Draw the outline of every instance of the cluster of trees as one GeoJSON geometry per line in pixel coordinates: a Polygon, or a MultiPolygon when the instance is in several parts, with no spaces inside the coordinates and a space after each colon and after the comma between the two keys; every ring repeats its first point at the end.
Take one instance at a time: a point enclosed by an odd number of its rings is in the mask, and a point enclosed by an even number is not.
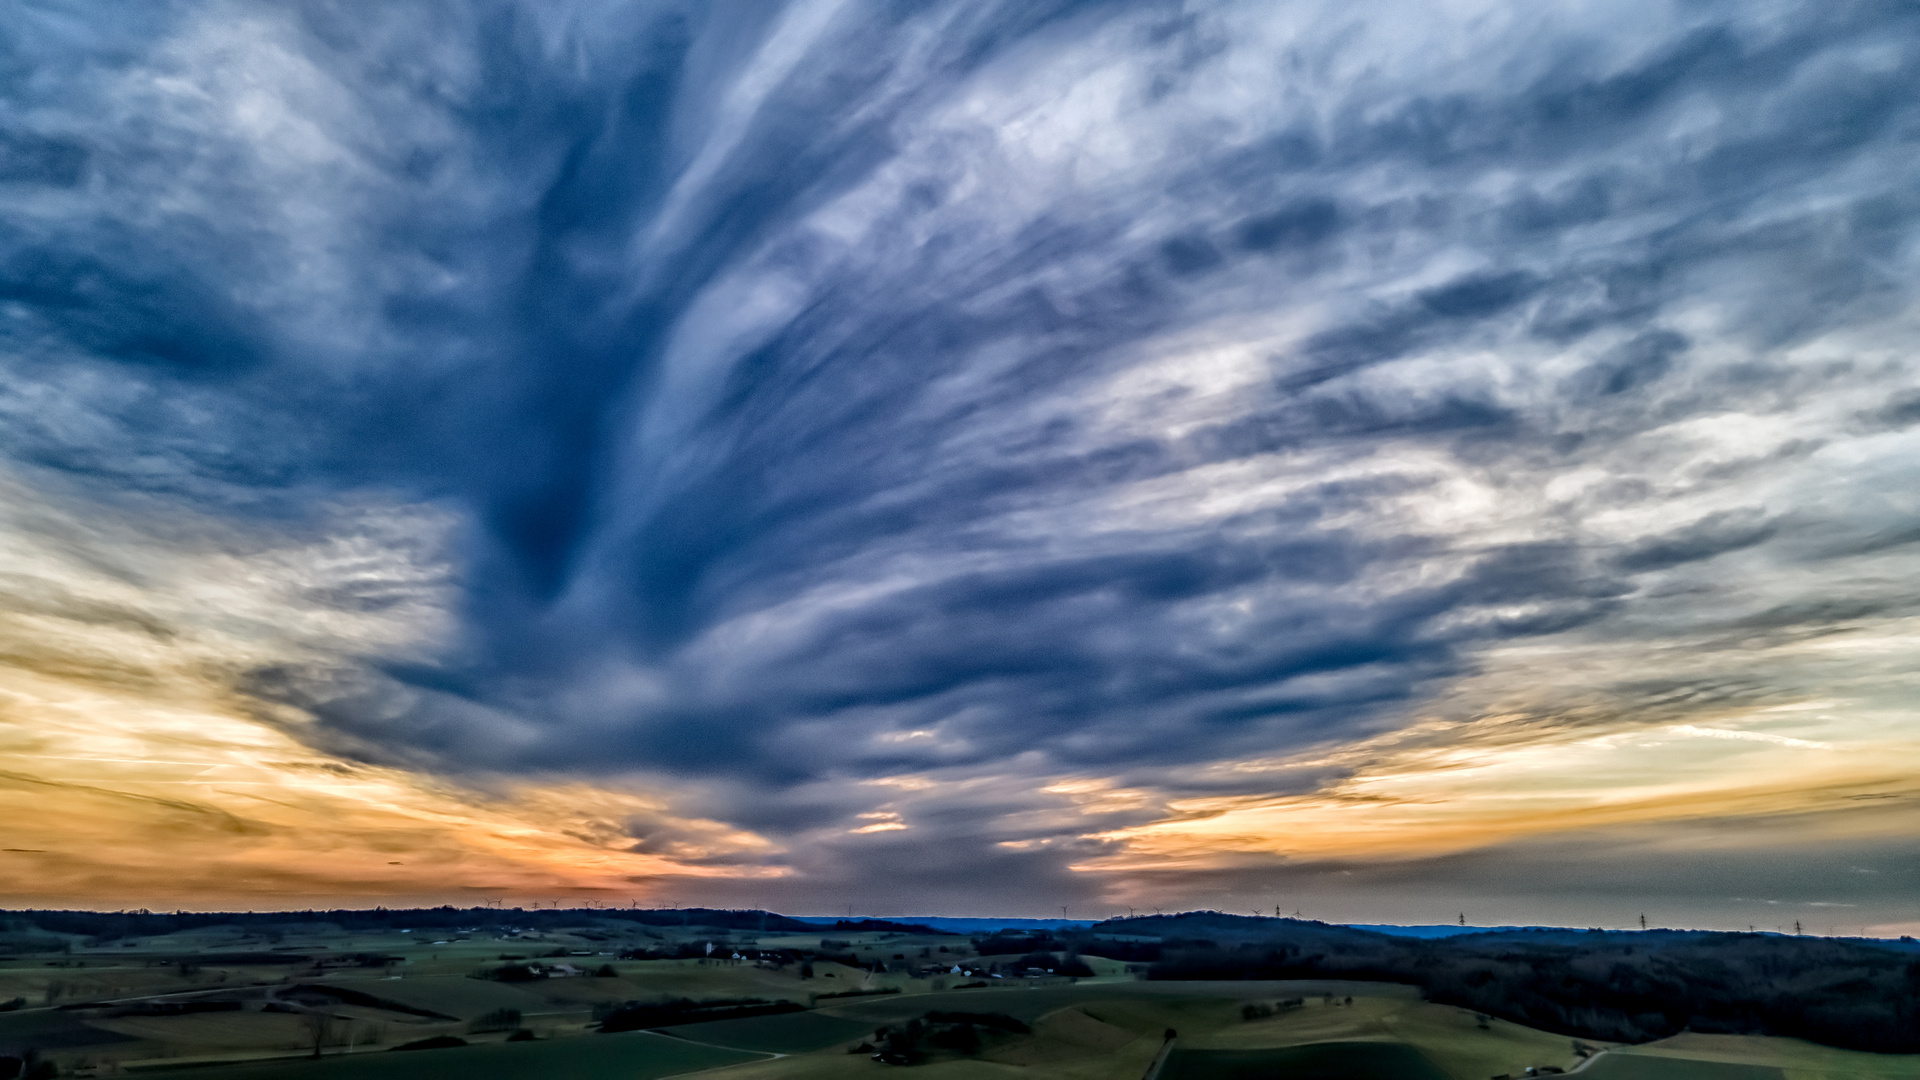
{"type": "Polygon", "coordinates": [[[805,1011],[805,1006],[789,1001],[770,1001],[758,998],[742,998],[698,1000],[679,998],[653,1002],[629,1001],[619,1005],[596,1007],[596,1017],[603,1033],[613,1033],[717,1020],[732,1019],[805,1011]]]}
{"type": "MultiPolygon", "coordinates": [[[[1250,1022],[1303,1007],[1305,1000],[1299,996],[1277,1000],[1271,1005],[1264,1003],[1249,1003],[1242,1006],[1242,1019],[1250,1022]]],[[[1348,1004],[1353,1003],[1350,997],[1346,999],[1348,1004]]]]}
{"type": "Polygon", "coordinates": [[[1018,931],[999,931],[994,933],[971,938],[974,952],[983,956],[1062,951],[1071,948],[1071,943],[1080,939],[1043,931],[1032,932],[1018,931]]]}
{"type": "Polygon", "coordinates": [[[521,1027],[522,1014],[519,1010],[509,1007],[501,1007],[478,1016],[469,1021],[468,1030],[474,1033],[506,1031],[513,1031],[521,1027]]]}
{"type": "Polygon", "coordinates": [[[869,1054],[876,1059],[889,1064],[909,1065],[919,1063],[931,1049],[942,1049],[970,1055],[980,1051],[985,1036],[996,1034],[1025,1034],[1031,1030],[1027,1024],[1006,1014],[947,1011],[930,1011],[920,1018],[912,1019],[903,1024],[884,1026],[876,1030],[871,1040],[856,1045],[850,1052],[869,1054]]]}
{"type": "Polygon", "coordinates": [[[1026,953],[1010,964],[989,963],[988,971],[1010,968],[1015,972],[1024,972],[1039,970],[1055,975],[1074,977],[1091,977],[1095,973],[1077,954],[1070,952],[1058,953],[1050,952],[1026,953]]]}
{"type": "Polygon", "coordinates": [[[478,974],[480,978],[509,983],[529,982],[548,978],[548,972],[545,966],[535,962],[512,962],[495,967],[483,969],[478,974]]]}
{"type": "MultiPolygon", "coordinates": [[[[825,929],[834,931],[864,933],[896,933],[917,936],[958,936],[949,931],[940,930],[924,925],[877,919],[840,919],[825,929]]],[[[820,929],[816,924],[812,929],[820,929]]]]}
{"type": "Polygon", "coordinates": [[[1639,1043],[1685,1031],[1790,1036],[1850,1049],[1895,1053],[1920,1052],[1920,956],[1869,943],[1760,934],[1693,932],[1501,932],[1428,940],[1408,939],[1296,920],[1246,918],[1206,913],[1130,920],[1125,925],[1135,935],[1153,925],[1167,935],[1150,979],[1353,979],[1416,984],[1433,1000],[1571,1036],[1639,1043]]]}
{"type": "Polygon", "coordinates": [[[449,1021],[457,1018],[447,1014],[375,995],[346,986],[329,983],[298,983],[278,992],[277,998],[313,1008],[324,1009],[342,1005],[376,1009],[416,1016],[430,1020],[449,1021]]]}
{"type": "Polygon", "coordinates": [[[1067,956],[1094,956],[1130,963],[1148,963],[1160,960],[1169,942],[1135,934],[1117,935],[1106,932],[1106,926],[1074,931],[1002,931],[972,939],[976,952],[984,956],[1012,953],[1055,953],[1067,956]]]}
{"type": "Polygon", "coordinates": [[[1149,963],[1161,959],[1165,945],[1161,942],[1120,940],[1092,938],[1078,948],[1084,954],[1130,963],[1149,963]]]}
{"type": "Polygon", "coordinates": [[[979,971],[1021,973],[1032,969],[1070,977],[1090,977],[1095,973],[1081,958],[1081,954],[1104,955],[1094,949],[1101,943],[1084,935],[1067,935],[1044,932],[1003,932],[973,939],[974,950],[980,957],[979,962],[967,965],[979,971]],[[1012,954],[1012,959],[994,959],[1012,954]]]}

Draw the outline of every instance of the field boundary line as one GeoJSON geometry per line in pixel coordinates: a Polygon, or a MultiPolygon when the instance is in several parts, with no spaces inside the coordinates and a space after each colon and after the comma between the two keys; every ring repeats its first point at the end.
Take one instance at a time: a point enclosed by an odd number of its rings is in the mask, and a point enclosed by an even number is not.
{"type": "Polygon", "coordinates": [[[1577,1073],[1583,1070],[1597,1060],[1611,1049],[1603,1047],[1588,1056],[1572,1068],[1567,1070],[1567,1074],[1577,1073]]]}
{"type": "MultiPolygon", "coordinates": [[[[767,1060],[780,1059],[791,1055],[781,1052],[756,1050],[690,1039],[662,1029],[643,1029],[645,1033],[657,1035],[692,1045],[731,1051],[766,1055],[767,1060]]],[[[723,1066],[715,1066],[695,1072],[705,1072],[720,1068],[731,1068],[743,1063],[735,1063],[723,1066]]],[[[674,1076],[693,1075],[695,1073],[682,1073],[674,1076]]]]}
{"type": "Polygon", "coordinates": [[[1174,1048],[1177,1038],[1165,1040],[1160,1050],[1141,1080],[1158,1080],[1174,1048]]]}

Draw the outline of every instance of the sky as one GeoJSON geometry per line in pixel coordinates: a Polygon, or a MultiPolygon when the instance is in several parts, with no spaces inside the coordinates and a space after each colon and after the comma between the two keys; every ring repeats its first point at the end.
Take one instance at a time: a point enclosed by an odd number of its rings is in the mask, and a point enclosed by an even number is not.
{"type": "Polygon", "coordinates": [[[1898,934],[1920,921],[1920,11],[1908,3],[1673,0],[1079,3],[1052,0],[420,3],[15,0],[0,16],[0,905],[208,909],[458,903],[754,906],[795,913],[1059,916],[1202,907],[1361,922],[1691,926],[1898,934]]]}

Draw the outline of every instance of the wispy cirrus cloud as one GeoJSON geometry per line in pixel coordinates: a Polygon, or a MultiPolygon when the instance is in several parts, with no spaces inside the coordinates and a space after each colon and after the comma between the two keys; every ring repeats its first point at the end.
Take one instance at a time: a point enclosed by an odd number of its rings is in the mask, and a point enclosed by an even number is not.
{"type": "MultiPolygon", "coordinates": [[[[224,520],[316,523],[337,499],[431,508],[447,522],[437,629],[388,648],[341,644],[235,661],[224,683],[326,754],[447,777],[558,776],[671,790],[627,830],[640,849],[757,874],[779,848],[791,896],[822,904],[887,870],[903,905],[952,878],[1004,881],[1007,903],[1117,895],[1155,867],[1155,844],[1259,810],[1262,827],[1182,851],[1193,865],[1297,858],[1261,836],[1290,827],[1373,852],[1453,851],[1478,820],[1503,839],[1594,826],[1624,799],[1634,822],[1716,813],[1714,804],[1813,809],[1826,798],[1771,756],[1829,743],[1843,787],[1913,758],[1897,656],[1911,639],[1915,425],[1915,237],[1912,12],[1897,4],[1404,7],[1359,13],[1338,5],[798,4],[742,8],[472,2],[349,16],[327,5],[175,4],[110,29],[80,4],[27,5],[8,16],[14,71],[0,118],[5,454],[105,492],[136,492],[224,520]],[[1312,811],[1400,784],[1409,793],[1373,845],[1312,811]],[[1742,725],[1755,711],[1836,697],[1832,718],[1771,731],[1742,725]],[[1549,780],[1566,815],[1502,810],[1549,780]],[[1678,751],[1634,756],[1630,740],[1713,731],[1678,751]],[[1605,745],[1612,765],[1573,778],[1571,760],[1605,745]]],[[[374,525],[331,520],[332,535],[400,545],[374,525]]]]}
{"type": "Polygon", "coordinates": [[[309,712],[277,708],[245,691],[261,670],[294,669],[351,679],[356,666],[430,657],[446,646],[457,584],[445,559],[446,516],[421,507],[338,505],[307,527],[282,530],[210,518],[146,499],[101,506],[40,477],[42,488],[15,477],[0,478],[0,547],[8,571],[0,580],[0,802],[9,823],[0,903],[247,905],[566,893],[627,897],[658,881],[720,873],[749,880],[781,872],[778,846],[745,830],[674,813],[660,786],[585,784],[564,776],[444,778],[339,752],[309,712]]]}

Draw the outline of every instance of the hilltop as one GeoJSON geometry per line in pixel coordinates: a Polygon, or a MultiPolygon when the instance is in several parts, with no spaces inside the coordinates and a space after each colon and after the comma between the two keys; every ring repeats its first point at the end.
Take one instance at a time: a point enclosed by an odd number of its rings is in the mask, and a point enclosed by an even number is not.
{"type": "Polygon", "coordinates": [[[1148,962],[1147,978],[1169,980],[1340,978],[1400,982],[1418,986],[1428,998],[1564,1034],[1633,1043],[1669,1037],[1684,1032],[1794,1036],[1834,1046],[1891,1053],[1920,1052],[1920,959],[1913,943],[1686,930],[1619,931],[1551,929],[1505,929],[1434,939],[1410,938],[1313,921],[1196,912],[1110,920],[1088,928],[1082,948],[1090,954],[1148,962]]]}

